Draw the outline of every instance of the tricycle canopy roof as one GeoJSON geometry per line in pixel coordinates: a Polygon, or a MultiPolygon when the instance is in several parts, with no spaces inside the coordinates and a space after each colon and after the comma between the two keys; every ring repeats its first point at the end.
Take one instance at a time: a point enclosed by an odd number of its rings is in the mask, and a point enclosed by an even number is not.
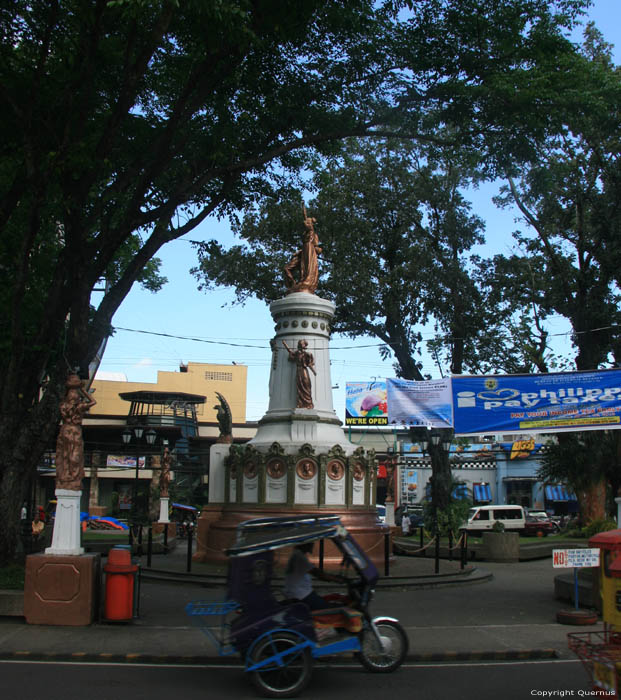
{"type": "Polygon", "coordinates": [[[338,516],[333,514],[327,514],[318,516],[310,515],[283,517],[259,518],[242,522],[237,527],[236,540],[233,546],[227,550],[227,554],[232,557],[242,556],[264,551],[302,544],[328,538],[346,537],[347,533],[338,516]]]}

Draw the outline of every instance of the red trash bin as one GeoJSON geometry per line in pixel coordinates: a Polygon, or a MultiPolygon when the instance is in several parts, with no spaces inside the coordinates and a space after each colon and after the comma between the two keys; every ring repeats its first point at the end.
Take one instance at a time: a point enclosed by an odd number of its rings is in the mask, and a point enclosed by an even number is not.
{"type": "Polygon", "coordinates": [[[138,566],[131,563],[131,555],[128,550],[111,548],[108,555],[108,561],[104,568],[106,577],[104,619],[114,621],[131,620],[133,616],[134,583],[138,566]]]}

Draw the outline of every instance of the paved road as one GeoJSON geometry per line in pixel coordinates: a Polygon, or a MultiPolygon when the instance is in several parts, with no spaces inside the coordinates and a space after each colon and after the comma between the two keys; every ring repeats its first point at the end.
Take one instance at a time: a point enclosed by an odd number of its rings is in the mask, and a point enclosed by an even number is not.
{"type": "MultiPolygon", "coordinates": [[[[398,672],[388,675],[367,673],[358,665],[316,665],[310,684],[300,697],[310,700],[376,700],[389,697],[422,700],[530,700],[534,698],[585,697],[590,688],[587,676],[578,662],[570,661],[547,662],[417,665],[406,664],[398,672]]],[[[207,668],[163,666],[158,667],[44,663],[34,664],[0,663],[3,695],[12,700],[31,700],[36,697],[51,700],[168,700],[175,698],[190,700],[230,698],[237,700],[251,700],[258,697],[241,669],[229,666],[207,668]]]]}

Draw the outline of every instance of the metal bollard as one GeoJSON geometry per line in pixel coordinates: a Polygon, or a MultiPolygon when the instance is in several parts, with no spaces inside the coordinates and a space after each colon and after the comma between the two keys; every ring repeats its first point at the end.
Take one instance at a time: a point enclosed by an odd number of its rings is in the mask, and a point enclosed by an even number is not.
{"type": "Polygon", "coordinates": [[[187,530],[187,560],[186,571],[191,573],[192,557],[192,549],[193,527],[193,523],[188,523],[187,530]]]}
{"type": "Polygon", "coordinates": [[[152,556],[153,539],[152,534],[152,526],[150,525],[148,529],[148,533],[147,556],[147,566],[151,568],[152,556]]]}
{"type": "Polygon", "coordinates": [[[389,576],[389,569],[390,547],[390,533],[384,535],[384,564],[385,576],[389,576]]]}

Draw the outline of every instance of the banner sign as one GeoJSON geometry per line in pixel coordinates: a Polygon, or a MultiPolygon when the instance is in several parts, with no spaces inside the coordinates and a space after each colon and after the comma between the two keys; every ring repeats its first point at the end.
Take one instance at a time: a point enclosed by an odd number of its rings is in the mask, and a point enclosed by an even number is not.
{"type": "Polygon", "coordinates": [[[438,427],[451,427],[453,423],[453,414],[450,378],[437,380],[423,381],[414,381],[399,379],[387,379],[388,408],[388,421],[391,426],[395,424],[413,426],[438,427]]]}
{"type": "Polygon", "coordinates": [[[452,386],[456,434],[514,433],[519,431],[540,433],[617,428],[621,427],[621,370],[605,370],[601,371],[523,375],[506,375],[453,377],[452,386]]]}
{"type": "Polygon", "coordinates": [[[382,381],[346,383],[346,411],[345,424],[365,426],[370,425],[388,425],[386,381],[382,381]]]}
{"type": "Polygon", "coordinates": [[[600,548],[592,548],[590,549],[553,549],[553,568],[572,568],[595,567],[599,565],[600,548]]]}

